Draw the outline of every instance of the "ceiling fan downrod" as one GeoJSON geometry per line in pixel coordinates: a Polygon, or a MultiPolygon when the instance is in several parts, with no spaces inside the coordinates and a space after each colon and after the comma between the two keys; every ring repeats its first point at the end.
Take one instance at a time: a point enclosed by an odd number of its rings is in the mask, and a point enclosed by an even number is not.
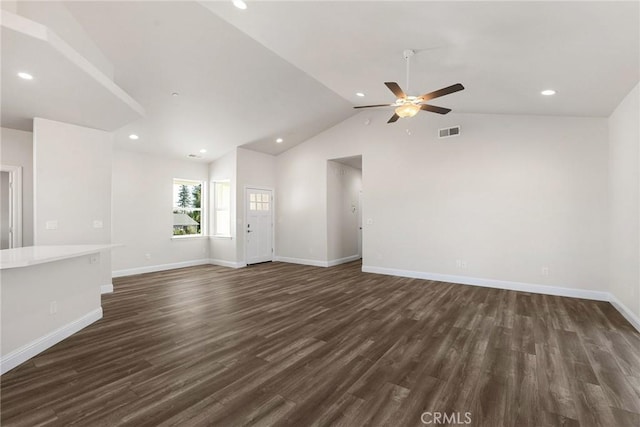
{"type": "Polygon", "coordinates": [[[405,58],[406,62],[406,86],[405,86],[408,93],[410,93],[410,58],[414,56],[415,55],[415,51],[410,49],[407,49],[403,51],[403,57],[405,58]]]}

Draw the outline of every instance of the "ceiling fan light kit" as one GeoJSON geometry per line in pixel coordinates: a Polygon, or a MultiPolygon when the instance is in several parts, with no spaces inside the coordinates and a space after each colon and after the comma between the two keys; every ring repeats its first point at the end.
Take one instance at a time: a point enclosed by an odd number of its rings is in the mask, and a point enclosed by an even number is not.
{"type": "Polygon", "coordinates": [[[395,114],[396,114],[401,118],[413,117],[414,116],[420,111],[420,106],[415,104],[409,103],[397,107],[395,110],[395,114]]]}
{"type": "MultiPolygon", "coordinates": [[[[407,96],[396,82],[385,82],[385,84],[394,94],[397,98],[395,102],[391,104],[382,104],[362,106],[356,106],[355,109],[364,108],[370,108],[387,106],[391,106],[395,107],[394,115],[386,122],[391,124],[401,118],[406,118],[415,116],[421,110],[427,111],[440,114],[445,114],[450,113],[451,109],[425,104],[426,101],[460,91],[464,90],[464,86],[459,83],[419,96],[407,96]]],[[[409,64],[410,58],[416,53],[412,50],[406,50],[402,52],[406,61],[407,79],[407,87],[409,87],[409,64]]]]}

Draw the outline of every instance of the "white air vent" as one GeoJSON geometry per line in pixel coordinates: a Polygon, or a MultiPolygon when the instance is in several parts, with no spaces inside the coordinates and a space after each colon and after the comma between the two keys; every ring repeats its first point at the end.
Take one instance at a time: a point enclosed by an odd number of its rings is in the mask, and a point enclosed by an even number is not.
{"type": "Polygon", "coordinates": [[[439,138],[446,138],[460,135],[460,126],[455,126],[455,127],[439,129],[439,138]]]}

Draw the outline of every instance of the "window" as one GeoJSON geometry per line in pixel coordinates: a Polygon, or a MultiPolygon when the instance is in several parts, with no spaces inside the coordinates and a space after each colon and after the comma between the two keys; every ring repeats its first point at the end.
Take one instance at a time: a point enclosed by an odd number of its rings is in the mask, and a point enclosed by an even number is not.
{"type": "Polygon", "coordinates": [[[202,226],[204,217],[202,206],[203,182],[190,180],[178,179],[173,179],[173,236],[197,236],[203,234],[202,226]]]}
{"type": "Polygon", "coordinates": [[[229,180],[217,181],[213,183],[214,193],[214,236],[227,237],[231,237],[231,214],[230,210],[231,202],[231,190],[229,180]]]}
{"type": "Polygon", "coordinates": [[[256,193],[249,193],[249,210],[254,211],[270,211],[270,202],[268,194],[256,193]]]}

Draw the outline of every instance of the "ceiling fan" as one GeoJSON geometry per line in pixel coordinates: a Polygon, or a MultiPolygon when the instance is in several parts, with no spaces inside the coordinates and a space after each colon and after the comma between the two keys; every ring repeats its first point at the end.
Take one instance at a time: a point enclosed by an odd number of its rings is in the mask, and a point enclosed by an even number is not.
{"type": "MultiPolygon", "coordinates": [[[[407,96],[396,82],[385,82],[385,84],[394,94],[397,98],[395,102],[391,104],[383,104],[360,106],[353,107],[357,109],[388,106],[392,106],[396,107],[393,115],[386,123],[396,122],[399,118],[412,117],[422,110],[440,114],[445,114],[450,113],[451,109],[425,104],[424,102],[453,93],[463,90],[464,86],[459,83],[419,96],[407,96]]],[[[409,63],[410,59],[416,52],[412,50],[406,50],[403,52],[407,65],[407,89],[409,86],[409,63]]]]}

